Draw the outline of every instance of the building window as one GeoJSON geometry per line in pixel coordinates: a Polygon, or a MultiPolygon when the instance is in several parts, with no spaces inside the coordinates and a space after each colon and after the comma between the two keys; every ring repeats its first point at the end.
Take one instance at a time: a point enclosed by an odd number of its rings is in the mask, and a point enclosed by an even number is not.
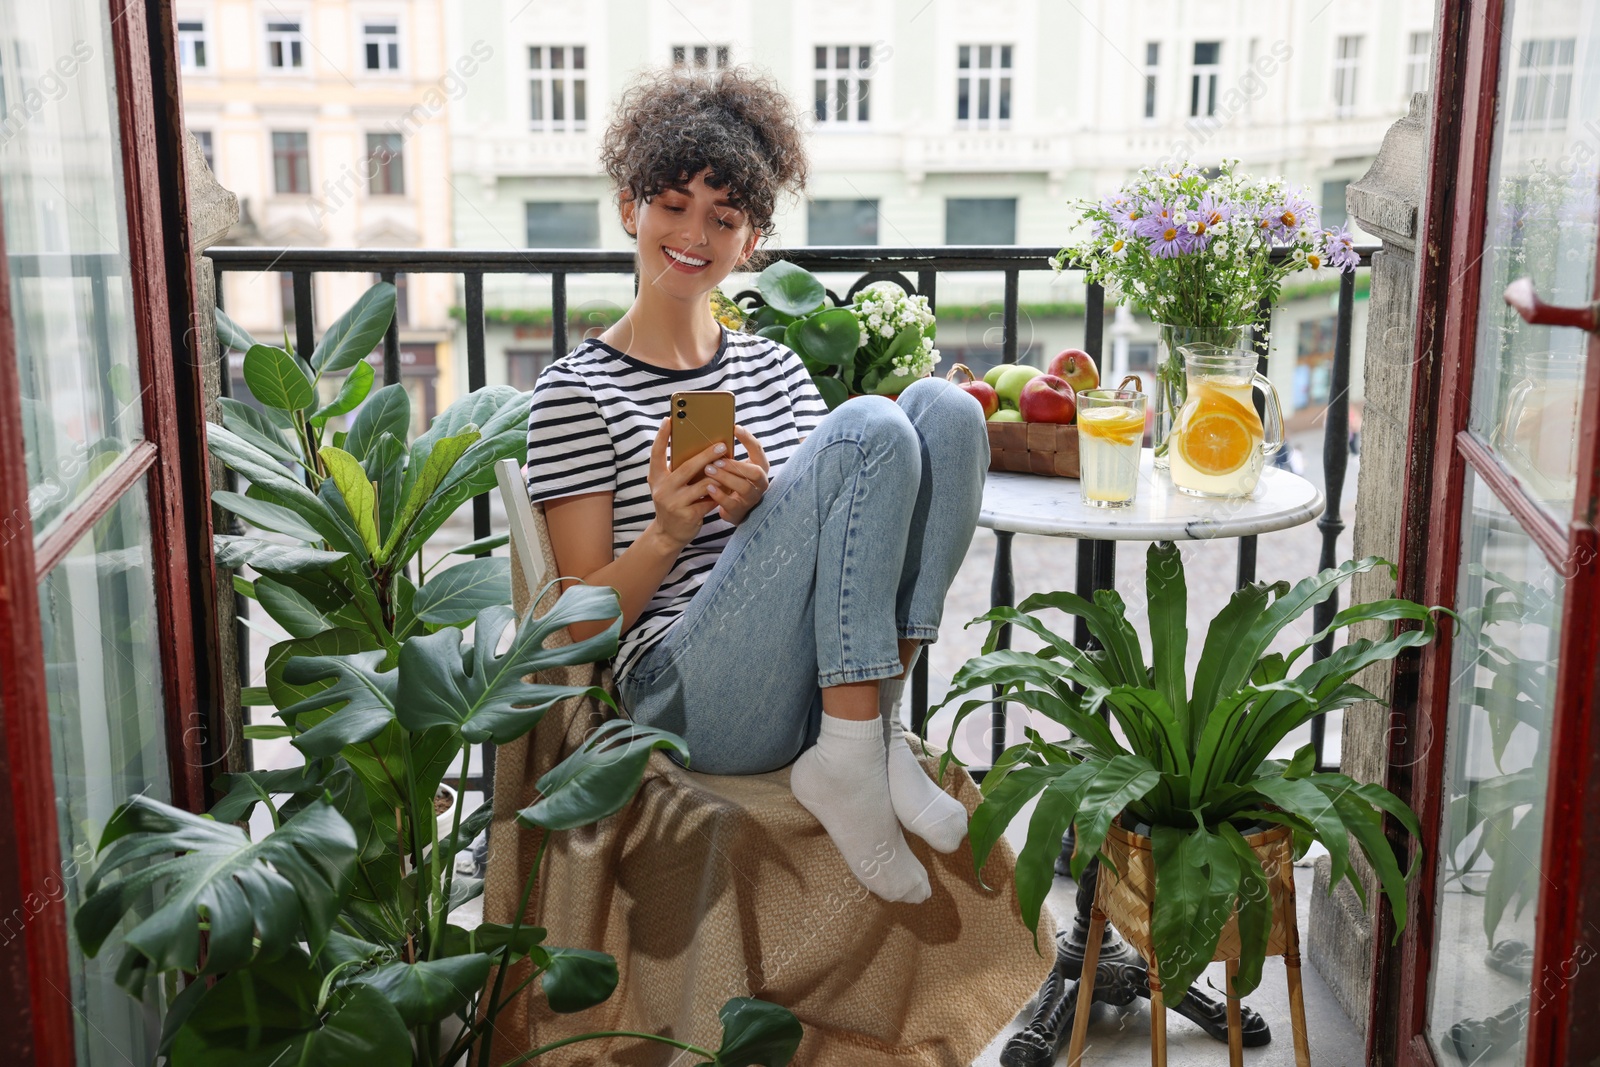
{"type": "Polygon", "coordinates": [[[1016,198],[951,198],[946,201],[946,243],[956,245],[1010,245],[1016,243],[1016,198]]]}
{"type": "Polygon", "coordinates": [[[958,45],[957,97],[956,114],[958,128],[1007,128],[1011,118],[1012,62],[1013,45],[958,45]]]}
{"type": "Polygon", "coordinates": [[[399,45],[397,24],[393,22],[364,23],[363,36],[365,66],[368,71],[397,71],[399,67],[399,45]]]}
{"type": "Polygon", "coordinates": [[[1346,199],[1346,191],[1350,181],[1346,179],[1322,182],[1322,189],[1320,217],[1323,227],[1336,229],[1344,224],[1347,218],[1346,199]]]}
{"type": "Polygon", "coordinates": [[[520,392],[527,392],[533,389],[540,372],[554,360],[550,350],[528,350],[508,349],[505,353],[507,364],[507,372],[508,384],[520,392]]]}
{"type": "Polygon", "coordinates": [[[296,323],[295,311],[296,305],[292,273],[284,272],[279,274],[280,282],[279,288],[281,321],[284,331],[292,331],[296,323]]]}
{"type": "Polygon", "coordinates": [[[367,133],[367,171],[370,195],[404,196],[403,138],[398,132],[367,133]]]}
{"type": "Polygon", "coordinates": [[[1412,94],[1428,91],[1430,87],[1432,38],[1430,32],[1414,32],[1409,35],[1409,48],[1407,62],[1407,100],[1412,94]]]}
{"type": "Polygon", "coordinates": [[[731,47],[727,45],[673,45],[671,49],[672,63],[675,68],[683,68],[701,71],[727,68],[731,61],[731,47]]]}
{"type": "Polygon", "coordinates": [[[1143,84],[1143,118],[1153,119],[1157,116],[1158,83],[1160,52],[1160,42],[1147,42],[1145,49],[1145,60],[1143,84]]]}
{"type": "Polygon", "coordinates": [[[536,131],[569,132],[586,129],[586,50],[584,46],[530,46],[529,51],[530,89],[530,128],[536,131]]]}
{"type": "Polygon", "coordinates": [[[310,193],[308,135],[304,132],[272,132],[272,143],[274,174],[274,190],[280,194],[306,195],[310,193]]]}
{"type": "Polygon", "coordinates": [[[599,205],[597,201],[530,201],[525,203],[527,248],[594,248],[599,246],[599,205]]]}
{"type": "Polygon", "coordinates": [[[1334,69],[1335,114],[1342,117],[1354,114],[1357,105],[1358,77],[1362,36],[1338,36],[1334,69]]]}
{"type": "Polygon", "coordinates": [[[1559,129],[1565,128],[1569,114],[1575,47],[1575,38],[1524,40],[1519,47],[1519,55],[1510,120],[1511,128],[1520,131],[1559,129]]]}
{"type": "Polygon", "coordinates": [[[1190,117],[1210,117],[1215,115],[1220,67],[1220,41],[1196,41],[1193,46],[1193,70],[1191,83],[1190,117]]]}
{"type": "Polygon", "coordinates": [[[303,40],[299,21],[281,21],[267,23],[267,32],[268,66],[275,69],[301,69],[303,65],[303,40]]]}
{"type": "Polygon", "coordinates": [[[870,119],[869,92],[872,69],[872,49],[869,45],[816,46],[814,50],[814,115],[818,122],[865,123],[870,119]]]}
{"type": "Polygon", "coordinates": [[[876,245],[878,241],[878,202],[874,200],[812,200],[808,206],[808,245],[838,246],[876,245]]]}
{"type": "Polygon", "coordinates": [[[178,46],[181,69],[187,71],[205,70],[208,66],[207,48],[204,22],[197,20],[181,20],[178,24],[178,46]]]}
{"type": "Polygon", "coordinates": [[[215,174],[213,140],[212,131],[190,130],[199,146],[205,163],[208,170],[215,174]]]}

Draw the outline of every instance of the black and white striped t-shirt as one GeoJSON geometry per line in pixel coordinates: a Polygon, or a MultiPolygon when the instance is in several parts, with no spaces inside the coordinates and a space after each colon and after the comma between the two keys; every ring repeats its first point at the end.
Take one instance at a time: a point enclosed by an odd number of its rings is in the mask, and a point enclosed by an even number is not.
{"type": "MultiPolygon", "coordinates": [[[[735,395],[735,420],[759,441],[769,461],[771,478],[828,411],[797,354],[772,340],[724,329],[717,353],[705,367],[677,371],[648,364],[597,340],[588,340],[540,373],[534,390],[525,474],[532,502],[598,492],[613,492],[613,547],[615,559],[639,537],[656,513],[647,479],[652,446],[662,420],[668,416],[672,392],[727,389],[735,395]]],[[[704,519],[701,531],[683,551],[632,627],[623,634],[614,666],[619,681],[646,650],[661,640],[685,610],[735,529],[715,512],[704,519]]],[[[734,458],[748,459],[747,449],[736,440],[734,458]]]]}

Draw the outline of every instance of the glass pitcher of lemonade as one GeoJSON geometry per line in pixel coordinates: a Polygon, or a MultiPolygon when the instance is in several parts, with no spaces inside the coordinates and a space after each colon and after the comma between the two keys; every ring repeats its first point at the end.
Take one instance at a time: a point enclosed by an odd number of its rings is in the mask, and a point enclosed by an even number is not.
{"type": "Polygon", "coordinates": [[[1253,351],[1199,344],[1183,347],[1188,393],[1169,438],[1170,473],[1174,485],[1184,492],[1203,497],[1236,498],[1251,495],[1257,484],[1267,456],[1276,453],[1284,444],[1281,407],[1275,389],[1267,378],[1257,372],[1257,356],[1253,351]],[[1266,423],[1257,412],[1252,393],[1259,387],[1264,392],[1266,423]]]}

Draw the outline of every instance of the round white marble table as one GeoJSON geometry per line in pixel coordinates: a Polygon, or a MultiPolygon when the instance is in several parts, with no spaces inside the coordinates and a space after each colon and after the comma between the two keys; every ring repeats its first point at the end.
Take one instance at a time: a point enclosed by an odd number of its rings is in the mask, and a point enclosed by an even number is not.
{"type": "Polygon", "coordinates": [[[1290,528],[1318,518],[1324,507],[1323,495],[1311,482],[1290,472],[1268,466],[1251,496],[1239,499],[1207,499],[1186,494],[1173,486],[1168,472],[1154,469],[1152,450],[1143,449],[1139,485],[1132,506],[1116,509],[1093,507],[1083,500],[1079,480],[1017,473],[990,472],[986,478],[979,525],[998,531],[1104,541],[1125,540],[1148,541],[1188,540],[1250,536],[1290,528]]]}

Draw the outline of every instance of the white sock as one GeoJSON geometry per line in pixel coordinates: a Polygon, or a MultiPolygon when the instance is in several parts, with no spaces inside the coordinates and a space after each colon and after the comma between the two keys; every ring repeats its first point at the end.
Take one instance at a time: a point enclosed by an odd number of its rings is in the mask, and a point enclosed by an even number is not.
{"type": "Polygon", "coordinates": [[[791,790],[798,801],[821,823],[858,880],[873,893],[887,900],[920,903],[932,894],[926,871],[909,849],[895,816],[890,796],[880,720],[853,721],[823,713],[817,743],[802,753],[791,770],[791,790]]]}
{"type": "MultiPolygon", "coordinates": [[[[967,833],[968,813],[962,803],[938,787],[920,763],[901,724],[899,706],[905,687],[905,678],[880,680],[880,711],[886,750],[886,762],[892,804],[901,823],[941,853],[953,853],[967,833]]],[[[906,672],[908,678],[921,651],[919,647],[906,672]]],[[[919,738],[917,750],[923,749],[919,738]]]]}

